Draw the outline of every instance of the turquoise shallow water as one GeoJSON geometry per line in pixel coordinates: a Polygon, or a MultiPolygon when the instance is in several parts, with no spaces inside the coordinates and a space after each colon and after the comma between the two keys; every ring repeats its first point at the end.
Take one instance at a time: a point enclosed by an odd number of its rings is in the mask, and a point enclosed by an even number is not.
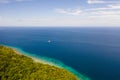
{"type": "Polygon", "coordinates": [[[16,50],[22,54],[26,56],[30,57],[39,61],[44,64],[47,64],[61,68],[62,68],[72,73],[79,78],[77,79],[80,80],[91,80],[89,78],[84,76],[70,67],[62,63],[61,61],[50,58],[41,56],[39,55],[40,56],[33,54],[35,53],[30,53],[26,52],[21,49],[17,47],[10,46],[2,44],[3,45],[9,47],[10,47],[16,50]]]}

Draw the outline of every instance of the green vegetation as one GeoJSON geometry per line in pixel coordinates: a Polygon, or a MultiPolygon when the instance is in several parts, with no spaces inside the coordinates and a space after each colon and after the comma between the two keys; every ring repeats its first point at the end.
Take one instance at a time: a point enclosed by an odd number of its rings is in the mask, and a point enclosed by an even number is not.
{"type": "Polygon", "coordinates": [[[77,78],[72,74],[64,69],[59,68],[46,64],[44,64],[36,62],[32,59],[28,57],[21,54],[19,54],[14,50],[11,48],[3,46],[0,45],[0,80],[77,80],[77,78]]]}

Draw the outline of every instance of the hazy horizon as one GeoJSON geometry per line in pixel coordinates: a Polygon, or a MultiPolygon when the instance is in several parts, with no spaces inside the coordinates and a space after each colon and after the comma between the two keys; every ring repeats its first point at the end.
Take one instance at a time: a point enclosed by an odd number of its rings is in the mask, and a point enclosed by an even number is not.
{"type": "Polygon", "coordinates": [[[120,26],[0,26],[0,28],[4,28],[7,27],[5,28],[9,27],[7,28],[12,27],[10,28],[14,27],[12,28],[16,27],[15,28],[17,27],[20,28],[24,27],[22,28],[120,28],[120,26]]]}

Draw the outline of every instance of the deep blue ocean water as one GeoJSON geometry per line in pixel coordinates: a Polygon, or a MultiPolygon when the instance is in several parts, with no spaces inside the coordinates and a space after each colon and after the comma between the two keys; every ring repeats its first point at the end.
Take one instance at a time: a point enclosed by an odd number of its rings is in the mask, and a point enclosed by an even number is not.
{"type": "Polygon", "coordinates": [[[52,27],[48,28],[39,28],[35,27],[29,28],[22,27],[17,28],[13,27],[1,27],[0,30],[0,44],[3,44],[11,46],[18,47],[22,49],[27,52],[38,55],[43,56],[49,57],[61,61],[65,64],[71,67],[80,73],[88,77],[92,80],[120,80],[120,28],[74,28],[64,28],[66,27],[59,28],[61,27],[56,28],[52,27]],[[48,43],[48,40],[51,40],[51,43],[48,43]]]}

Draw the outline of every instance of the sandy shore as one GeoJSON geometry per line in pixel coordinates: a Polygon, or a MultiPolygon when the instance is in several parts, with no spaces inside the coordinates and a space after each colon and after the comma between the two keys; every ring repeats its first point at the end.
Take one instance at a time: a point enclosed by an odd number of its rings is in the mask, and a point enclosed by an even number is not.
{"type": "MultiPolygon", "coordinates": [[[[44,60],[35,58],[36,57],[32,57],[32,55],[30,56],[31,55],[26,55],[21,52],[20,53],[17,49],[13,48],[12,48],[15,53],[20,55],[24,55],[31,58],[33,61],[38,62],[43,64],[47,64],[53,66],[58,67],[58,66],[44,60]]],[[[59,66],[59,68],[60,68],[60,67],[59,66]]]]}
{"type": "Polygon", "coordinates": [[[23,54],[19,52],[15,49],[12,50],[17,54],[22,55],[23,55],[23,54]]]}

